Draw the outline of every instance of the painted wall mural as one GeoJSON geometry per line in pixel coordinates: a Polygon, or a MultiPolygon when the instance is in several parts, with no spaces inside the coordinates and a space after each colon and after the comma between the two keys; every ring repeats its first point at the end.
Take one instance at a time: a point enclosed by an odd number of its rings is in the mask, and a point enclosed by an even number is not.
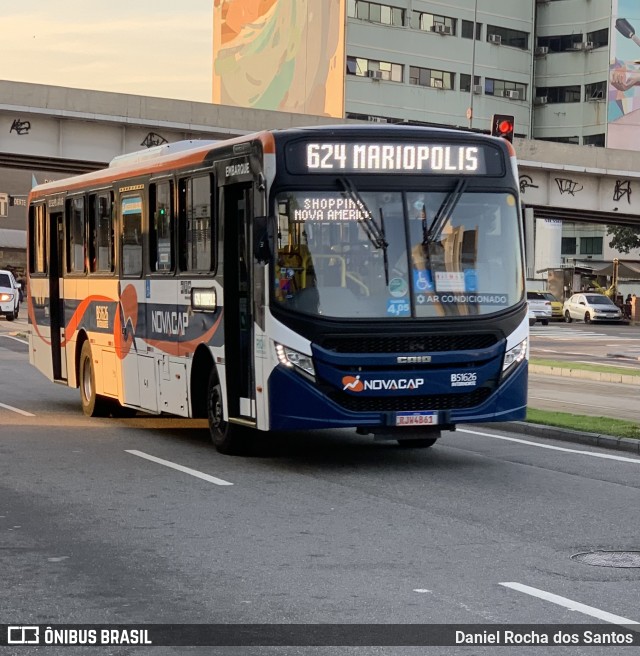
{"type": "Polygon", "coordinates": [[[336,117],[344,116],[345,35],[345,0],[214,0],[213,25],[214,39],[213,102],[219,104],[336,117]]]}
{"type": "Polygon", "coordinates": [[[608,126],[607,147],[635,150],[640,146],[640,5],[637,0],[612,0],[612,25],[610,33],[611,42],[610,49],[611,54],[608,99],[608,126]]]}

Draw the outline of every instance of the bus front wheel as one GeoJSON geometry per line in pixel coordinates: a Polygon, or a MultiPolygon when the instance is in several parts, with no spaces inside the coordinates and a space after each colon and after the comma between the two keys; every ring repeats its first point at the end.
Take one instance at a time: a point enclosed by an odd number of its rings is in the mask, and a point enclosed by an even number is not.
{"type": "Polygon", "coordinates": [[[82,407],[84,414],[91,417],[98,416],[106,416],[108,413],[107,401],[96,393],[95,374],[95,370],[92,358],[91,347],[89,341],[85,341],[81,350],[79,370],[79,383],[82,407]]]}
{"type": "Polygon", "coordinates": [[[224,419],[223,391],[215,369],[210,376],[208,385],[207,402],[207,414],[211,439],[218,452],[228,455],[236,455],[242,453],[246,444],[246,428],[229,422],[224,419]]]}

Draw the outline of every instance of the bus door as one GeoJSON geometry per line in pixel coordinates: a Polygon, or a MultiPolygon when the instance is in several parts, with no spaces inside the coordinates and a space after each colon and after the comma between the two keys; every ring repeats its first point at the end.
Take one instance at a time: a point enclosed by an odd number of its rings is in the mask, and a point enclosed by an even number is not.
{"type": "Polygon", "coordinates": [[[253,283],[252,268],[253,258],[251,246],[252,202],[254,195],[254,184],[245,182],[225,185],[222,189],[223,223],[224,237],[223,241],[224,321],[226,391],[229,417],[254,423],[256,418],[253,354],[253,283]]]}
{"type": "Polygon", "coordinates": [[[51,207],[52,203],[49,198],[49,224],[50,228],[49,249],[49,304],[48,309],[50,321],[50,328],[53,380],[67,381],[66,341],[65,334],[64,297],[64,213],[60,211],[53,211],[51,207]]]}

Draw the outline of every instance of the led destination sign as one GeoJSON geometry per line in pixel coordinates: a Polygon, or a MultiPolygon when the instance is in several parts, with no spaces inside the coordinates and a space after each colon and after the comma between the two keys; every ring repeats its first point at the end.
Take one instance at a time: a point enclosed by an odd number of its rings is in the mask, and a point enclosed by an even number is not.
{"type": "Polygon", "coordinates": [[[339,143],[295,142],[287,147],[287,165],[290,171],[296,173],[383,173],[457,175],[501,175],[503,171],[501,152],[494,146],[483,144],[455,143],[410,143],[406,142],[380,143],[345,142],[339,143]]]}

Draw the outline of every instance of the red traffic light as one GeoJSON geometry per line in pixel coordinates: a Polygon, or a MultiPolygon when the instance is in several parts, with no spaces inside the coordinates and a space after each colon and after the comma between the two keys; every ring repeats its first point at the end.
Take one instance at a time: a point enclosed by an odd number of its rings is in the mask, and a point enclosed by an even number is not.
{"type": "Polygon", "coordinates": [[[491,126],[491,134],[494,136],[498,136],[506,139],[510,142],[513,142],[515,120],[513,116],[507,115],[493,115],[491,126]]]}

